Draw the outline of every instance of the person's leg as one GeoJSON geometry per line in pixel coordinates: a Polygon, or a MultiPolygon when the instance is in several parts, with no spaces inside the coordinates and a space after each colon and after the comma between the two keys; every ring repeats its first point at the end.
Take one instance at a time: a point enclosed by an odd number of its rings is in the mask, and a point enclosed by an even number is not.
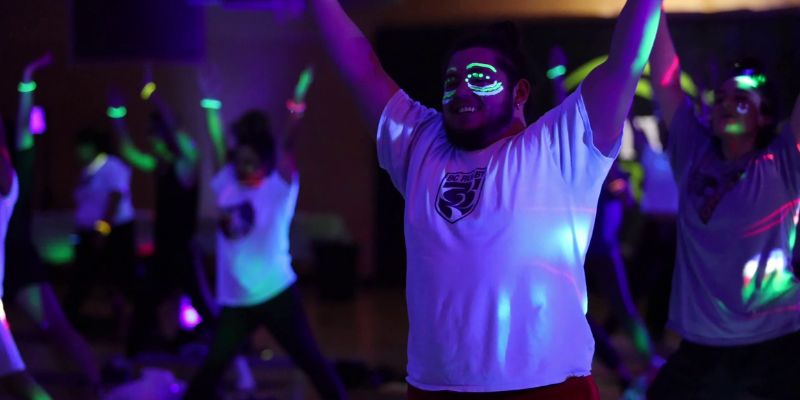
{"type": "Polygon", "coordinates": [[[0,301],[0,386],[8,392],[14,399],[29,400],[50,400],[51,398],[43,388],[27,373],[25,364],[22,359],[7,322],[5,312],[0,301]]]}
{"type": "Polygon", "coordinates": [[[258,316],[262,319],[273,336],[294,361],[309,377],[322,398],[328,400],[346,399],[344,386],[331,364],[323,357],[314,338],[303,308],[298,288],[294,284],[277,296],[258,307],[258,316]]]}
{"type": "Polygon", "coordinates": [[[407,393],[407,400],[600,400],[599,392],[592,376],[572,377],[559,384],[529,389],[512,391],[480,393],[461,392],[439,391],[424,391],[409,385],[407,393]]]}
{"type": "Polygon", "coordinates": [[[592,319],[588,318],[589,325],[593,336],[595,340],[595,354],[600,361],[610,370],[616,372],[620,387],[624,389],[629,386],[632,380],[632,375],[630,371],[622,361],[620,354],[611,342],[609,337],[605,330],[601,327],[592,319]]]}
{"type": "Polygon", "coordinates": [[[589,267],[593,277],[597,282],[600,290],[609,301],[613,315],[622,323],[631,337],[638,353],[649,359],[652,355],[652,344],[649,334],[636,309],[630,290],[624,265],[616,236],[621,223],[623,209],[621,203],[617,201],[606,201],[602,215],[601,231],[594,233],[600,235],[601,244],[598,249],[595,263],[589,267]]]}
{"type": "Polygon", "coordinates": [[[32,378],[28,372],[23,370],[6,375],[0,376],[0,386],[8,392],[14,399],[25,400],[53,400],[50,396],[43,387],[42,387],[32,378]]]}
{"type": "Polygon", "coordinates": [[[800,333],[794,333],[785,336],[752,346],[748,346],[743,352],[742,358],[736,363],[740,367],[736,379],[741,382],[745,392],[744,398],[750,399],[790,400],[800,398],[800,381],[797,377],[797,373],[800,369],[800,333]]]}
{"type": "Polygon", "coordinates": [[[252,308],[241,308],[223,307],[220,316],[207,358],[200,369],[191,380],[185,396],[184,400],[201,399],[212,399],[219,398],[218,387],[226,369],[254,327],[251,316],[252,308]]]}
{"type": "Polygon", "coordinates": [[[78,232],[78,242],[75,248],[75,257],[74,268],[64,302],[64,308],[70,320],[74,323],[80,319],[80,309],[86,299],[89,295],[93,284],[98,278],[96,273],[100,257],[99,250],[95,245],[94,234],[90,232],[78,232]]]}
{"type": "Polygon", "coordinates": [[[37,327],[46,335],[49,345],[61,353],[78,366],[90,385],[99,389],[101,382],[100,373],[90,346],[77,332],[70,324],[63,312],[51,285],[47,283],[39,283],[26,286],[20,289],[15,296],[16,303],[33,321],[37,327]]]}
{"type": "Polygon", "coordinates": [[[650,400],[705,400],[736,399],[736,386],[739,382],[734,382],[730,372],[730,365],[732,360],[731,353],[736,348],[726,348],[703,346],[683,341],[677,351],[671,355],[648,389],[646,397],[650,400]]]}
{"type": "Polygon", "coordinates": [[[197,245],[193,242],[185,243],[185,247],[179,254],[184,260],[178,264],[182,267],[180,273],[182,285],[184,289],[190,297],[193,305],[203,319],[209,321],[215,317],[218,313],[218,307],[213,298],[203,264],[201,251],[197,245]]]}

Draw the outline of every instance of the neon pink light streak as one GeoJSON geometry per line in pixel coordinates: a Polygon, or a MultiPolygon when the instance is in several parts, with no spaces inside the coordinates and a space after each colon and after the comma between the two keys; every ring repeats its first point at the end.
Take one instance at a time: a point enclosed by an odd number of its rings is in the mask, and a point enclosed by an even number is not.
{"type": "Polygon", "coordinates": [[[765,232],[781,223],[788,215],[792,214],[794,210],[800,202],[800,199],[795,199],[781,206],[775,211],[755,223],[754,223],[747,227],[744,233],[743,237],[751,237],[765,232]]]}
{"type": "Polygon", "coordinates": [[[674,81],[676,75],[679,70],[680,63],[678,57],[676,56],[673,61],[668,70],[660,82],[661,86],[667,86],[674,81]]]}

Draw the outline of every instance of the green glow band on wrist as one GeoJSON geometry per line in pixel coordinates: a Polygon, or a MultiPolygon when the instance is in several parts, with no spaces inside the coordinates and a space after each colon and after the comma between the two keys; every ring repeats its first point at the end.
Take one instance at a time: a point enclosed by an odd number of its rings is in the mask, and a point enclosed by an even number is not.
{"type": "Polygon", "coordinates": [[[156,91],[157,87],[155,83],[156,82],[147,82],[149,83],[145,84],[141,91],[140,95],[143,100],[149,100],[153,93],[156,91]]]}
{"type": "Polygon", "coordinates": [[[552,80],[565,75],[567,71],[565,66],[561,65],[559,65],[552,68],[547,71],[547,78],[551,80],[552,80]]]}
{"type": "Polygon", "coordinates": [[[37,87],[37,85],[35,81],[31,81],[27,82],[20,82],[18,86],[18,91],[21,93],[29,93],[35,91],[37,87]]]}
{"type": "Polygon", "coordinates": [[[206,109],[217,110],[221,109],[222,105],[221,101],[214,99],[210,98],[206,98],[201,100],[201,107],[206,109]]]}
{"type": "Polygon", "coordinates": [[[115,119],[119,119],[124,118],[127,114],[127,110],[125,106],[120,106],[118,107],[108,107],[107,112],[107,116],[110,118],[115,119]]]}
{"type": "Polygon", "coordinates": [[[307,67],[301,74],[295,89],[294,97],[295,103],[302,103],[313,80],[313,67],[307,67]]]}

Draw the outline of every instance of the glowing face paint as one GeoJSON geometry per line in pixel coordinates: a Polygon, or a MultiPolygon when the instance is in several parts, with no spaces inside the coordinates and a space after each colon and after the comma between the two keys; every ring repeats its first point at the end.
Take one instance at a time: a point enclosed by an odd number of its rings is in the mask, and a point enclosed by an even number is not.
{"type": "Polygon", "coordinates": [[[737,88],[744,90],[752,90],[757,89],[761,86],[766,83],[766,77],[763,75],[757,75],[753,76],[747,75],[741,75],[734,78],[737,84],[737,88]]]}
{"type": "Polygon", "coordinates": [[[749,113],[750,109],[750,104],[748,103],[741,102],[737,104],[737,113],[741,115],[745,115],[749,113]]]}
{"type": "MultiPolygon", "coordinates": [[[[442,102],[445,105],[450,103],[454,99],[456,92],[455,88],[457,84],[458,79],[452,76],[450,76],[445,79],[444,86],[444,92],[442,102]]],[[[450,68],[447,70],[447,74],[452,74],[457,72],[457,68],[450,68]]]]}
{"type": "Polygon", "coordinates": [[[488,70],[495,74],[497,73],[497,69],[491,65],[480,63],[472,63],[467,66],[467,76],[465,80],[469,89],[473,91],[476,95],[483,97],[496,95],[500,93],[504,90],[503,84],[491,75],[488,74],[488,70]]]}
{"type": "Polygon", "coordinates": [[[745,133],[745,128],[743,124],[738,122],[734,123],[731,123],[725,126],[725,133],[736,136],[741,135],[745,133]]]}

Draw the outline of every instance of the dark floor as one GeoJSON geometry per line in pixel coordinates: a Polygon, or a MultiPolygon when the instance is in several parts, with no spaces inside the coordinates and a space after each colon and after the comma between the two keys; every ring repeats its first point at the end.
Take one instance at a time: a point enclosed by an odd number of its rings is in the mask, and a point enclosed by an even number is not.
{"type": "MultiPolygon", "coordinates": [[[[317,338],[323,351],[338,364],[340,372],[349,383],[351,399],[404,399],[405,388],[402,380],[404,371],[407,325],[403,289],[362,289],[354,300],[342,301],[321,300],[316,291],[307,287],[303,291],[306,308],[317,338]]],[[[258,383],[256,393],[241,393],[234,390],[232,376],[227,380],[231,399],[318,399],[303,375],[295,369],[280,349],[275,346],[266,331],[259,331],[254,335],[248,359],[258,383]]],[[[10,323],[27,364],[34,375],[56,399],[83,399],[78,383],[79,376],[70,366],[55,359],[48,345],[25,318],[18,315],[13,306],[9,304],[7,311],[10,323]]],[[[188,379],[203,357],[189,346],[176,353],[158,352],[146,354],[138,358],[136,365],[140,367],[154,367],[172,371],[178,379],[188,379]]],[[[104,363],[118,355],[121,350],[111,328],[103,329],[96,327],[90,341],[100,361],[104,363]]],[[[619,399],[620,393],[616,378],[601,365],[595,362],[594,373],[603,399],[619,399]]],[[[636,357],[629,340],[618,333],[611,338],[620,349],[626,361],[634,371],[642,371],[644,363],[636,357]]],[[[171,334],[176,328],[173,316],[177,314],[174,305],[167,305],[162,308],[162,319],[167,327],[164,333],[171,334]]],[[[100,301],[89,311],[99,318],[111,316],[112,311],[103,307],[107,302],[100,301]]],[[[602,318],[603,303],[598,301],[593,303],[591,313],[602,318]]],[[[668,349],[675,344],[674,338],[670,338],[668,349]]]]}

